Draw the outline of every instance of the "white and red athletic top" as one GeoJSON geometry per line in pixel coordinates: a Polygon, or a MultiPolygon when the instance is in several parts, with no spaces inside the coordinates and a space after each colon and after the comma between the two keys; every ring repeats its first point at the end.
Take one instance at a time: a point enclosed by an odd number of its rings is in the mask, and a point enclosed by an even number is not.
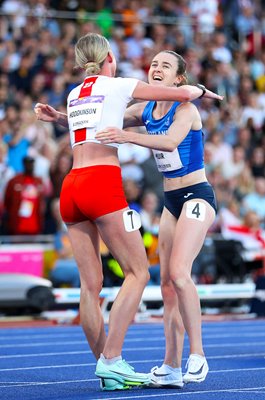
{"type": "MultiPolygon", "coordinates": [[[[88,142],[101,143],[95,139],[95,134],[99,131],[109,126],[113,126],[122,129],[124,115],[127,105],[132,99],[132,94],[138,82],[138,79],[128,78],[115,78],[104,76],[90,76],[85,79],[83,83],[79,85],[69,93],[67,103],[67,113],[69,125],[71,144],[72,147],[82,143],[88,142]]],[[[117,147],[120,145],[116,143],[111,143],[110,146],[117,147]]]]}

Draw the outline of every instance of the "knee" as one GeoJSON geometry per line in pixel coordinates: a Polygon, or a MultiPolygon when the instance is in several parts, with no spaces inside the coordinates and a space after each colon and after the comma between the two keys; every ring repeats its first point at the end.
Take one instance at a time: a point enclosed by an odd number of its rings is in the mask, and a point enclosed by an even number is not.
{"type": "Polygon", "coordinates": [[[127,280],[133,280],[135,284],[143,286],[146,286],[150,279],[150,274],[148,268],[148,266],[140,268],[139,267],[136,271],[132,269],[127,272],[124,272],[124,278],[127,280]]]}
{"type": "Polygon", "coordinates": [[[99,279],[85,280],[81,278],[81,288],[82,294],[84,294],[86,293],[92,296],[98,297],[102,289],[103,285],[103,277],[99,279]]]}
{"type": "Polygon", "coordinates": [[[164,279],[162,276],[161,281],[161,290],[164,302],[165,301],[166,301],[175,297],[176,296],[176,292],[172,281],[169,279],[164,279]]]}
{"type": "Polygon", "coordinates": [[[175,307],[178,303],[178,294],[173,283],[170,279],[170,276],[168,276],[168,278],[166,280],[162,279],[161,282],[161,291],[164,305],[167,310],[174,309],[175,309],[175,307]]]}
{"type": "Polygon", "coordinates": [[[140,272],[139,271],[136,277],[137,282],[138,282],[143,286],[145,287],[148,283],[150,280],[150,275],[149,270],[147,265],[146,268],[142,268],[140,272]]]}
{"type": "Polygon", "coordinates": [[[170,275],[170,279],[174,287],[177,292],[180,292],[186,289],[186,287],[190,284],[191,278],[187,273],[179,272],[175,272],[171,274],[170,275]]]}
{"type": "Polygon", "coordinates": [[[140,282],[145,286],[149,282],[150,278],[149,268],[149,264],[146,259],[146,262],[144,263],[142,263],[142,267],[138,269],[136,276],[135,276],[138,282],[140,282]]]}

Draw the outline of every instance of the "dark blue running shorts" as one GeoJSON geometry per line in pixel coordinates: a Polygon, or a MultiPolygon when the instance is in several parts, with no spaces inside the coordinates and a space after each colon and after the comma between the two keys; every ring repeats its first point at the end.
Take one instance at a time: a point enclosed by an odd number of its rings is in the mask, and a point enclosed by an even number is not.
{"type": "Polygon", "coordinates": [[[170,212],[173,215],[178,219],[181,213],[184,203],[190,200],[195,199],[202,199],[208,202],[213,208],[217,213],[217,205],[215,195],[212,186],[207,182],[203,182],[183,188],[164,192],[164,205],[170,212]]]}

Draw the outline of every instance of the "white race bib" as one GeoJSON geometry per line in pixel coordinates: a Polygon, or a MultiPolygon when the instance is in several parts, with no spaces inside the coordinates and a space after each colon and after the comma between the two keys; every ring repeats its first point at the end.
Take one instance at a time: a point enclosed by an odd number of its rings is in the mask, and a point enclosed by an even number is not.
{"type": "Polygon", "coordinates": [[[68,118],[70,129],[73,131],[86,128],[95,128],[101,119],[102,112],[103,106],[104,96],[92,96],[76,99],[74,99],[69,102],[68,111],[68,118]]]}
{"type": "Polygon", "coordinates": [[[197,201],[190,201],[186,203],[186,217],[192,219],[198,220],[200,221],[204,221],[206,216],[206,206],[204,203],[197,201]]]}
{"type": "Polygon", "coordinates": [[[141,227],[141,220],[140,216],[138,212],[132,209],[128,209],[130,210],[125,210],[123,213],[123,220],[125,228],[125,229],[127,232],[131,232],[137,230],[141,227]]]}
{"type": "Polygon", "coordinates": [[[153,153],[159,172],[163,172],[172,171],[179,169],[183,167],[179,154],[178,149],[176,149],[172,152],[167,152],[163,151],[153,150],[153,153]]]}

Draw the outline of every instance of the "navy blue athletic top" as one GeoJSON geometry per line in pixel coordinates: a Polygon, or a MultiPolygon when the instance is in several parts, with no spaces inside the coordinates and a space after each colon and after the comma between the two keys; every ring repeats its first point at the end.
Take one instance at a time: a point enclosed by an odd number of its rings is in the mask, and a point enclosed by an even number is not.
{"type": "MultiPolygon", "coordinates": [[[[204,136],[202,130],[190,130],[187,135],[174,152],[169,152],[154,150],[153,151],[159,171],[163,173],[164,176],[170,178],[181,177],[197,170],[204,168],[204,136]]],[[[142,115],[142,119],[147,131],[151,135],[166,135],[170,126],[173,122],[176,109],[181,103],[179,102],[175,102],[165,116],[160,119],[153,119],[152,113],[156,103],[155,101],[149,101],[145,107],[142,115]]]]}

